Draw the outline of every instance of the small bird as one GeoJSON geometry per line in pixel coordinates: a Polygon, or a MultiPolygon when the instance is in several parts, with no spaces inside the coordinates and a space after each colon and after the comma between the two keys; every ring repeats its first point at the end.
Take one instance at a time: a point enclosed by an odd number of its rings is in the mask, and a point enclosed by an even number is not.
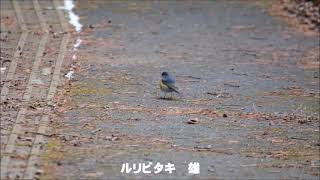
{"type": "Polygon", "coordinates": [[[166,93],[171,93],[172,96],[172,92],[176,92],[176,93],[180,94],[177,89],[178,89],[175,85],[175,81],[174,77],[173,77],[167,72],[162,72],[161,77],[161,79],[159,83],[160,90],[164,92],[165,93],[164,97],[165,99],[166,93]]]}

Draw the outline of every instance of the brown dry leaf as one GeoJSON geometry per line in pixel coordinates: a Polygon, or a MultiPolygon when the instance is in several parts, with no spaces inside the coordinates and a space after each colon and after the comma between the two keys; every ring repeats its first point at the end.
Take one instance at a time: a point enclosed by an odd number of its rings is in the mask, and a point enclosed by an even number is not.
{"type": "Polygon", "coordinates": [[[187,53],[185,52],[172,52],[174,53],[168,52],[170,53],[165,53],[166,58],[171,59],[175,59],[179,60],[186,59],[191,56],[187,53]]]}
{"type": "Polygon", "coordinates": [[[95,177],[103,176],[105,174],[102,172],[91,172],[93,173],[89,173],[85,174],[85,176],[94,178],[95,177]]]}
{"type": "Polygon", "coordinates": [[[202,115],[212,117],[212,116],[216,116],[217,114],[214,110],[206,109],[202,109],[184,108],[170,108],[168,109],[163,109],[160,111],[160,115],[202,115]]]}
{"type": "Polygon", "coordinates": [[[319,32],[314,31],[310,30],[310,28],[308,25],[300,23],[298,19],[299,18],[294,18],[290,17],[289,13],[283,10],[282,2],[280,1],[274,1],[272,4],[272,5],[269,10],[269,14],[275,16],[277,16],[286,23],[293,29],[300,33],[302,33],[308,36],[318,36],[319,34],[319,32]]]}
{"type": "Polygon", "coordinates": [[[133,107],[119,106],[119,109],[124,111],[135,112],[151,112],[151,110],[144,107],[133,107]]]}
{"type": "Polygon", "coordinates": [[[251,30],[257,28],[253,25],[235,25],[237,26],[232,26],[231,29],[234,30],[251,30]]]}
{"type": "Polygon", "coordinates": [[[95,129],[96,127],[97,126],[90,123],[85,123],[82,127],[82,128],[95,129]]]}
{"type": "Polygon", "coordinates": [[[2,23],[6,26],[8,27],[13,25],[15,22],[15,18],[11,16],[5,16],[7,17],[2,17],[1,19],[1,23],[2,23]]]}
{"type": "Polygon", "coordinates": [[[107,19],[105,19],[97,23],[96,28],[104,28],[108,27],[111,23],[111,20],[107,19]]]}
{"type": "Polygon", "coordinates": [[[284,140],[283,139],[275,138],[273,139],[271,139],[271,143],[274,144],[279,144],[284,142],[284,140]]]}
{"type": "Polygon", "coordinates": [[[313,91],[305,89],[295,88],[293,89],[287,89],[279,91],[275,91],[269,92],[264,93],[265,96],[289,96],[306,97],[318,97],[318,92],[313,91]]]}
{"type": "Polygon", "coordinates": [[[308,52],[304,54],[304,56],[297,64],[298,67],[304,69],[316,69],[320,68],[320,52],[318,48],[315,48],[308,51],[308,52]]]}
{"type": "Polygon", "coordinates": [[[238,144],[240,142],[236,140],[230,140],[229,139],[228,144],[238,144]]]}
{"type": "Polygon", "coordinates": [[[17,160],[27,160],[28,158],[29,157],[25,156],[17,154],[17,155],[10,156],[13,158],[17,160]]]}
{"type": "Polygon", "coordinates": [[[240,118],[249,119],[256,119],[260,117],[260,114],[254,113],[249,113],[247,114],[242,114],[241,113],[240,118]]]}

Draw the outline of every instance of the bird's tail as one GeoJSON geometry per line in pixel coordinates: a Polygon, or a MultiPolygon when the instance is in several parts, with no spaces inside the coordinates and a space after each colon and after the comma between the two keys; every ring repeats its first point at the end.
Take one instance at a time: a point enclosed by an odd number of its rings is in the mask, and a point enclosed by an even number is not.
{"type": "Polygon", "coordinates": [[[178,89],[173,88],[173,91],[179,94],[181,93],[177,90],[178,89]]]}
{"type": "Polygon", "coordinates": [[[179,92],[177,87],[174,86],[170,88],[172,89],[172,90],[177,93],[180,94],[180,92],[179,92]]]}

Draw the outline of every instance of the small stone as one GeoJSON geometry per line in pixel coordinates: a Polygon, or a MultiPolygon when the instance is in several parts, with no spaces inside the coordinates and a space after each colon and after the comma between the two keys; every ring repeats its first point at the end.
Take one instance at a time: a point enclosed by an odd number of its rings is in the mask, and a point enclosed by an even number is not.
{"type": "Polygon", "coordinates": [[[225,118],[229,117],[227,115],[227,114],[224,113],[223,116],[225,118]]]}
{"type": "Polygon", "coordinates": [[[33,138],[31,137],[26,137],[25,140],[26,141],[32,142],[33,140],[33,138]]]}
{"type": "Polygon", "coordinates": [[[214,173],[212,172],[216,172],[215,171],[214,165],[212,165],[208,167],[208,171],[214,173]]]}
{"type": "Polygon", "coordinates": [[[51,74],[51,68],[44,68],[41,70],[41,74],[46,76],[51,74]]]}
{"type": "Polygon", "coordinates": [[[40,175],[43,174],[43,170],[39,169],[35,172],[36,175],[40,175]]]}
{"type": "Polygon", "coordinates": [[[112,136],[107,136],[106,135],[105,140],[112,140],[112,136]]]}
{"type": "Polygon", "coordinates": [[[194,124],[199,123],[199,122],[198,118],[193,118],[195,119],[191,119],[186,122],[188,124],[194,124]]]}
{"type": "Polygon", "coordinates": [[[97,129],[92,131],[91,130],[91,134],[96,134],[98,132],[102,131],[102,129],[97,129]]]}
{"type": "Polygon", "coordinates": [[[71,143],[71,144],[76,147],[80,145],[80,142],[76,140],[73,140],[69,142],[71,143]]]}
{"type": "Polygon", "coordinates": [[[119,139],[118,137],[114,137],[110,140],[113,141],[115,141],[119,139]]]}

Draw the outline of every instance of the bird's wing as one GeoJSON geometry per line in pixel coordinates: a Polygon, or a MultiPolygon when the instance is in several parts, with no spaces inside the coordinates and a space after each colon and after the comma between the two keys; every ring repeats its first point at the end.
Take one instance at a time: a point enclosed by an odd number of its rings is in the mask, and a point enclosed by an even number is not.
{"type": "Polygon", "coordinates": [[[175,79],[171,76],[169,76],[166,80],[167,82],[171,84],[175,84],[175,79]]]}
{"type": "Polygon", "coordinates": [[[161,80],[164,85],[165,85],[170,89],[178,93],[179,93],[178,90],[178,89],[175,85],[175,83],[164,81],[166,80],[161,80]]]}

